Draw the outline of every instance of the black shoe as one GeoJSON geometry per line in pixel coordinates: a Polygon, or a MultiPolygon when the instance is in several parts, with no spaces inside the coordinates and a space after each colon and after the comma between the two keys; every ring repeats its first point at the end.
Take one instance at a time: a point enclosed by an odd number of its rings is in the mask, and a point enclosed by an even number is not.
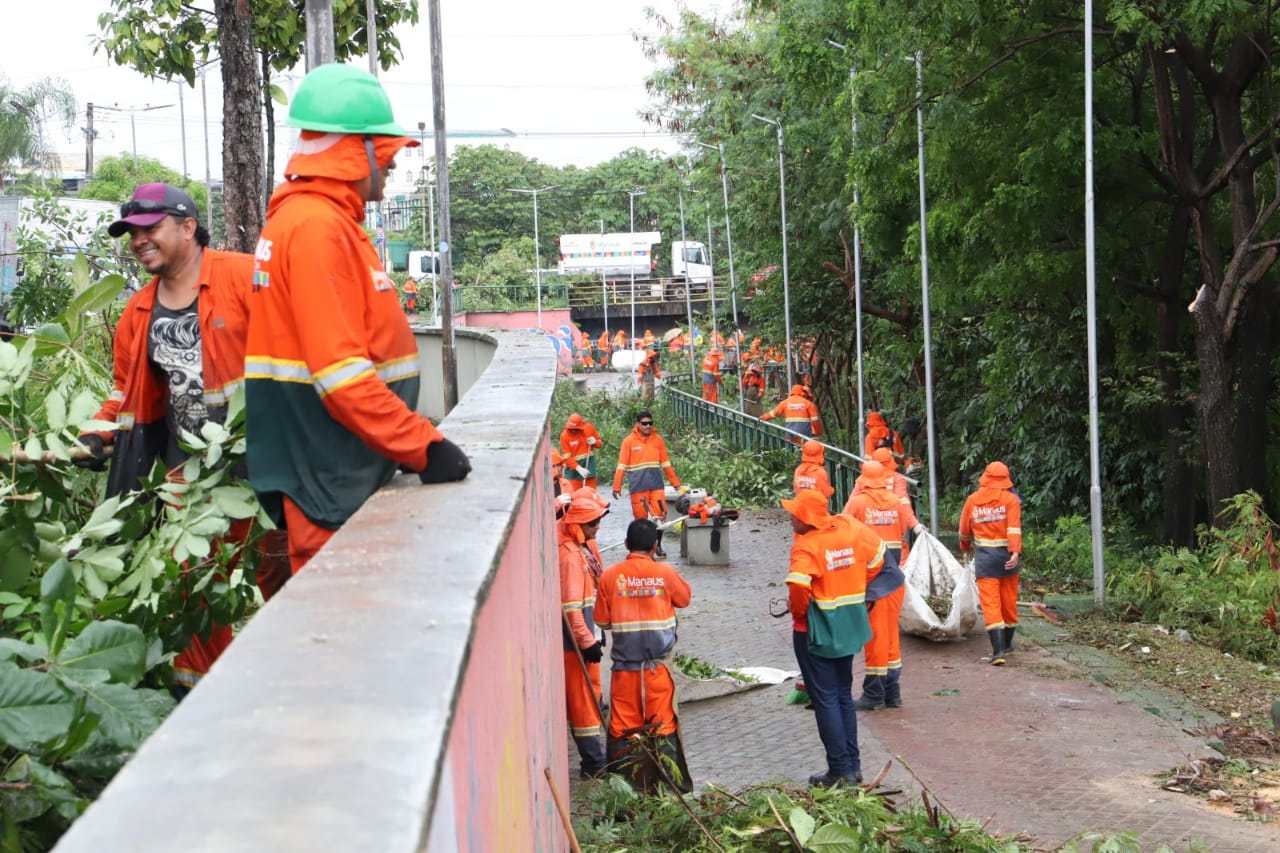
{"type": "Polygon", "coordinates": [[[898,708],[902,707],[902,702],[901,697],[891,698],[886,697],[885,702],[885,707],[890,708],[898,708]]]}
{"type": "Polygon", "coordinates": [[[667,555],[664,550],[660,548],[655,551],[655,557],[662,559],[666,559],[667,555]]]}
{"type": "Polygon", "coordinates": [[[589,768],[583,765],[580,769],[579,776],[580,780],[598,779],[603,778],[606,774],[607,770],[607,766],[601,766],[597,768],[589,768]]]}
{"type": "Polygon", "coordinates": [[[857,711],[869,711],[884,710],[887,704],[884,698],[874,699],[864,696],[854,701],[854,706],[857,711]]]}
{"type": "Polygon", "coordinates": [[[833,774],[829,772],[809,776],[809,786],[826,788],[841,784],[852,787],[862,782],[862,776],[860,772],[856,771],[850,774],[840,775],[833,774]]]}

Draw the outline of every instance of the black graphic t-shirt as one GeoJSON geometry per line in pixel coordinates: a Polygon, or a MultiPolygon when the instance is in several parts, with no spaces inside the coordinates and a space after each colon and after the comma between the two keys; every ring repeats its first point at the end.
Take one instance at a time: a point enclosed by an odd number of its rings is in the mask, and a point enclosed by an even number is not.
{"type": "Polygon", "coordinates": [[[186,308],[170,309],[157,302],[153,308],[148,340],[148,359],[153,368],[166,378],[168,397],[166,420],[169,435],[163,456],[166,467],[172,468],[184,462],[188,455],[178,444],[183,429],[198,435],[205,422],[225,423],[226,406],[207,407],[204,400],[202,352],[197,299],[186,308]]]}

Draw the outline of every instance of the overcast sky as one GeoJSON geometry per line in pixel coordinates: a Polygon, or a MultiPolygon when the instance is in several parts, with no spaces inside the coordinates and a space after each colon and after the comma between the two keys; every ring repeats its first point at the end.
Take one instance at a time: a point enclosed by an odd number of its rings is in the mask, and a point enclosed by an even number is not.
{"type": "MultiPolygon", "coordinates": [[[[632,33],[656,31],[643,12],[649,6],[673,20],[678,0],[441,0],[446,111],[449,131],[513,130],[516,137],[487,140],[555,165],[594,165],[631,146],[675,150],[671,141],[638,118],[648,102],[643,83],[653,66],[643,55],[632,33]]],[[[179,172],[184,169],[183,119],[187,173],[201,181],[206,173],[201,87],[151,81],[136,72],[110,64],[102,52],[94,53],[98,15],[110,8],[107,0],[48,0],[40,4],[6,0],[0,35],[0,75],[19,88],[46,76],[63,78],[72,87],[81,111],[74,127],[50,129],[58,148],[83,169],[85,149],[85,104],[95,103],[95,158],[130,152],[136,140],[137,154],[159,158],[179,172]]],[[[420,0],[421,24],[398,33],[406,60],[382,77],[401,125],[415,130],[419,121],[432,125],[430,65],[426,0],[420,0]]],[[[221,178],[221,79],[215,69],[207,81],[211,175],[221,178]]],[[[684,0],[691,9],[723,16],[735,0],[684,0]]],[[[282,166],[293,135],[283,127],[276,169],[282,166]]],[[[288,91],[297,84],[297,77],[277,81],[288,91]]]]}

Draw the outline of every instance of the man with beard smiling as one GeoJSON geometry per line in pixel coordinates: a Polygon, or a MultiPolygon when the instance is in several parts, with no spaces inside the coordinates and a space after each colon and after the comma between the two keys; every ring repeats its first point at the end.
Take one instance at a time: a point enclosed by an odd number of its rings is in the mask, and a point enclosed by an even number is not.
{"type": "MultiPolygon", "coordinates": [[[[113,345],[113,390],[94,419],[116,423],[115,431],[84,433],[79,440],[93,455],[75,464],[98,471],[106,467],[105,446],[114,446],[105,495],[111,496],[138,489],[159,458],[170,472],[182,466],[188,455],[178,442],[184,429],[198,436],[205,422],[225,423],[228,397],[242,384],[253,259],[250,255],[209,249],[210,232],[198,222],[196,204],[185,190],[162,182],[140,185],[107,230],[112,238],[127,234],[130,253],[153,278],[130,298],[121,316],[113,345]]],[[[207,641],[194,634],[187,649],[175,661],[174,694],[182,695],[198,681],[231,640],[231,627],[214,624],[207,641]]],[[[242,541],[248,532],[248,521],[234,522],[228,538],[242,541]]]]}

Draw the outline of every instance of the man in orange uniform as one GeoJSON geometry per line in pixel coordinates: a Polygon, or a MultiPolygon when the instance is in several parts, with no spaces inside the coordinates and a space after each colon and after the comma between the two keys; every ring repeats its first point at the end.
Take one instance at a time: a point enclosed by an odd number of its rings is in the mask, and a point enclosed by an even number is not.
{"type": "Polygon", "coordinates": [[[883,563],[884,543],[865,525],[845,515],[829,515],[826,497],[814,490],[803,490],[793,499],[780,502],[790,514],[795,535],[787,578],[793,626],[793,647],[814,708],[817,727],[827,756],[828,771],[808,778],[811,786],[854,785],[862,782],[856,714],[852,692],[853,657],[871,636],[864,599],[868,572],[876,571],[883,563]]]}
{"type": "MultiPolygon", "coordinates": [[[[608,567],[601,577],[594,616],[601,627],[612,632],[611,709],[608,733],[609,764],[626,763],[635,744],[628,742],[644,734],[660,738],[659,751],[674,758],[685,771],[679,731],[674,682],[665,660],[671,655],[678,636],[675,609],[687,607],[691,601],[691,587],[671,565],[653,559],[661,537],[656,525],[646,518],[631,521],[626,534],[627,559],[608,567]]],[[[678,789],[686,793],[693,788],[686,771],[684,779],[673,779],[678,789]]]]}
{"type": "Polygon", "coordinates": [[[883,464],[869,459],[862,466],[860,480],[865,488],[851,496],[842,512],[869,526],[883,541],[886,548],[884,562],[880,569],[868,571],[866,597],[872,636],[864,650],[865,668],[862,697],[855,703],[858,710],[867,711],[901,706],[900,680],[901,672],[900,636],[898,624],[903,602],[905,577],[900,566],[900,556],[907,527],[901,513],[900,499],[888,488],[883,464]]]}
{"type": "Polygon", "coordinates": [[[367,202],[382,199],[387,174],[401,148],[417,145],[394,120],[388,98],[373,75],[352,66],[325,64],[306,74],[291,103],[288,122],[304,132],[285,169],[286,180],[273,194],[257,248],[245,368],[248,459],[251,480],[272,520],[288,530],[290,561],[295,574],[373,493],[391,480],[400,466],[416,472],[424,484],[464,479],[472,466],[465,454],[416,411],[419,386],[418,348],[394,288],[362,226],[367,202]]]}
{"type": "Polygon", "coordinates": [[[756,363],[752,363],[747,368],[742,377],[742,383],[746,400],[752,402],[757,402],[761,400],[764,394],[765,380],[762,367],[756,363]]]}
{"type": "Polygon", "coordinates": [[[814,438],[822,436],[822,426],[820,417],[816,406],[809,397],[803,385],[792,385],[790,395],[770,411],[761,416],[761,420],[767,421],[779,417],[783,417],[785,429],[807,438],[814,438]]]}
{"type": "Polygon", "coordinates": [[[651,329],[646,328],[643,336],[642,343],[643,347],[648,348],[652,346],[656,346],[656,339],[651,329]]]}
{"type": "Polygon", "coordinates": [[[1016,606],[1019,583],[1021,540],[1021,510],[1019,497],[1015,494],[1007,466],[1003,462],[993,461],[986,468],[979,481],[979,488],[968,497],[962,509],[959,524],[959,547],[964,552],[974,551],[974,565],[984,622],[992,647],[991,655],[982,659],[994,665],[1005,665],[1005,655],[1012,650],[1018,618],[1016,606]]]}
{"type": "Polygon", "coordinates": [[[712,403],[718,403],[719,390],[722,384],[722,379],[720,374],[721,350],[714,345],[709,351],[707,356],[702,360],[702,399],[712,403]]]}
{"type": "Polygon", "coordinates": [[[888,447],[896,457],[903,457],[905,450],[900,435],[891,429],[880,412],[872,411],[867,414],[863,456],[870,458],[878,447],[888,447]]]}
{"type": "Polygon", "coordinates": [[[611,363],[611,354],[612,350],[607,329],[604,329],[597,340],[597,360],[601,370],[609,368],[611,363]]]}
{"type": "Polygon", "coordinates": [[[580,774],[582,778],[596,777],[604,772],[606,760],[601,700],[600,662],[603,655],[603,634],[594,617],[597,586],[604,565],[595,539],[601,522],[610,504],[593,489],[584,487],[574,492],[563,516],[557,524],[561,597],[563,617],[564,668],[569,725],[581,759],[580,774]]]}
{"type": "Polygon", "coordinates": [[[628,349],[628,335],[625,330],[619,329],[615,334],[612,343],[614,351],[624,351],[628,349]]]}
{"type": "MultiPolygon", "coordinates": [[[[664,519],[666,514],[665,489],[663,485],[663,472],[672,486],[684,492],[688,490],[683,487],[670,461],[665,443],[653,426],[653,415],[644,409],[637,415],[635,428],[623,441],[619,451],[612,489],[613,499],[620,499],[623,477],[627,478],[633,515],[635,519],[652,518],[664,519]]],[[[661,546],[661,530],[655,555],[663,559],[666,555],[661,546]]]]}
{"type": "Polygon", "coordinates": [[[405,307],[406,312],[411,313],[416,313],[416,307],[417,289],[415,280],[411,277],[408,277],[405,282],[403,290],[404,291],[405,307]]]}
{"type": "MultiPolygon", "coordinates": [[[[107,226],[112,238],[128,234],[129,251],[153,279],[130,298],[120,318],[113,344],[113,390],[93,420],[117,423],[116,431],[85,433],[78,438],[92,456],[76,461],[77,466],[99,471],[106,467],[105,446],[114,446],[105,492],[107,498],[138,489],[159,458],[175,476],[189,455],[178,443],[182,429],[198,435],[206,422],[225,423],[228,399],[242,383],[253,257],[210,249],[210,232],[198,222],[198,209],[187,191],[164,183],[138,185],[131,199],[121,206],[121,218],[107,226]]],[[[174,661],[173,693],[180,698],[195,685],[231,642],[232,628],[214,623],[207,640],[195,634],[174,661]]],[[[232,522],[226,539],[243,543],[249,532],[250,520],[232,522]]]]}
{"type": "Polygon", "coordinates": [[[585,331],[581,333],[579,348],[580,358],[585,372],[592,372],[595,367],[595,360],[592,354],[592,340],[590,335],[585,331]]]}
{"type": "Polygon", "coordinates": [[[793,488],[796,493],[804,489],[817,490],[829,499],[834,494],[825,465],[824,447],[821,442],[811,439],[806,441],[802,447],[802,461],[793,474],[793,488]]]}
{"type": "Polygon", "coordinates": [[[574,490],[583,486],[595,489],[597,485],[596,452],[601,448],[602,440],[594,425],[575,412],[568,416],[565,426],[559,438],[561,456],[564,461],[564,476],[574,490]]]}

